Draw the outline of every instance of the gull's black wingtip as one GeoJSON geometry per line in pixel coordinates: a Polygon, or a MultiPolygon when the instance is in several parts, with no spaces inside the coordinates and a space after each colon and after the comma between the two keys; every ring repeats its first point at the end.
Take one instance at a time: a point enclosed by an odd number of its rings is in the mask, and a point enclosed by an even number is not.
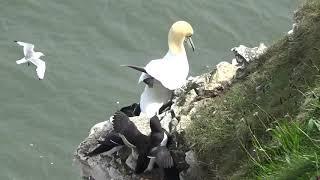
{"type": "Polygon", "coordinates": [[[15,40],[13,41],[17,43],[19,41],[15,40]]]}

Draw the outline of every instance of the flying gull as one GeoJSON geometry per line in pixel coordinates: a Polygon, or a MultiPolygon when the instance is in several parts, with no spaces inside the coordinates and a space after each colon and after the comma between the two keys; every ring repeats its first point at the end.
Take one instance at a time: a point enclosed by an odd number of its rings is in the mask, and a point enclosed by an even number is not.
{"type": "Polygon", "coordinates": [[[44,77],[45,72],[46,68],[46,65],[44,61],[39,58],[42,56],[44,56],[45,55],[41,52],[35,52],[34,49],[34,45],[32,44],[19,41],[13,41],[16,42],[18,45],[23,46],[24,57],[21,59],[16,61],[17,64],[20,64],[27,63],[29,67],[30,63],[30,62],[36,66],[36,70],[39,80],[42,80],[44,77]]]}

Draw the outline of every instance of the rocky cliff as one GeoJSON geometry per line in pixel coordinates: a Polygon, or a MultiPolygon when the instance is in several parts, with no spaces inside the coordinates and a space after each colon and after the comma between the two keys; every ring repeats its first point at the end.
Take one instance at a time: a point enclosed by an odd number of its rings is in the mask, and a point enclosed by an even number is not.
{"type": "MultiPolygon", "coordinates": [[[[169,147],[177,167],[180,172],[180,178],[186,180],[205,179],[206,174],[202,169],[202,162],[198,160],[195,153],[191,150],[193,145],[186,139],[186,130],[192,122],[191,117],[197,115],[199,108],[206,104],[207,100],[219,96],[223,93],[228,90],[235,78],[241,78],[245,73],[246,67],[252,62],[257,60],[261,54],[263,54],[267,48],[263,43],[257,47],[251,48],[241,45],[230,50],[234,55],[234,59],[230,60],[231,63],[227,62],[220,62],[215,69],[210,72],[194,77],[189,77],[186,84],[183,88],[175,90],[172,107],[160,115],[162,127],[166,129],[174,138],[175,142],[173,146],[169,147]]],[[[92,179],[99,180],[112,179],[116,180],[153,179],[161,179],[161,172],[156,169],[140,175],[134,174],[133,170],[135,166],[136,158],[132,156],[129,149],[125,147],[120,148],[113,152],[103,153],[99,155],[89,158],[85,156],[86,153],[98,146],[98,141],[112,131],[111,116],[110,119],[94,125],[91,129],[88,137],[83,140],[76,150],[74,156],[79,165],[83,179],[92,179]]],[[[150,132],[149,119],[141,115],[139,116],[129,118],[134,122],[140,131],[146,135],[150,132]]]]}

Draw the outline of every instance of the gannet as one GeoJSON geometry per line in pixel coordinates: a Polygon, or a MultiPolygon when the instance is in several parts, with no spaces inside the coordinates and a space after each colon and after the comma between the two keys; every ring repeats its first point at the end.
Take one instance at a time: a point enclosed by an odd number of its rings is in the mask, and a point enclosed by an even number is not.
{"type": "Polygon", "coordinates": [[[27,63],[29,67],[30,63],[30,62],[36,66],[37,67],[36,70],[39,80],[42,80],[44,77],[46,66],[44,61],[39,58],[42,56],[44,56],[45,55],[41,52],[35,52],[34,49],[34,45],[32,44],[27,43],[19,41],[13,41],[16,42],[18,45],[23,46],[24,56],[26,56],[21,59],[16,61],[17,64],[27,63]]]}
{"type": "Polygon", "coordinates": [[[171,99],[173,94],[173,90],[180,88],[185,84],[189,71],[189,65],[184,45],[184,42],[187,41],[190,45],[194,52],[195,47],[191,38],[193,34],[193,28],[188,22],[184,21],[176,21],[171,27],[168,34],[168,43],[169,49],[165,56],[161,59],[151,60],[145,67],[141,67],[130,65],[124,65],[132,68],[142,72],[138,82],[140,83],[142,82],[147,83],[144,90],[140,97],[140,104],[141,112],[146,114],[149,117],[151,117],[158,113],[159,108],[171,99]]]}

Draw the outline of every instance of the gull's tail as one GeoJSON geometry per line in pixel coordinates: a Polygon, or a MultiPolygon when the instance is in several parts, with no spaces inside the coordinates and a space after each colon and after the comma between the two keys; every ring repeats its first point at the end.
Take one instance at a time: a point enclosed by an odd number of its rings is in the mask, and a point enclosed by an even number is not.
{"type": "Polygon", "coordinates": [[[16,61],[17,64],[22,64],[27,62],[29,61],[24,58],[21,59],[16,61]]]}

